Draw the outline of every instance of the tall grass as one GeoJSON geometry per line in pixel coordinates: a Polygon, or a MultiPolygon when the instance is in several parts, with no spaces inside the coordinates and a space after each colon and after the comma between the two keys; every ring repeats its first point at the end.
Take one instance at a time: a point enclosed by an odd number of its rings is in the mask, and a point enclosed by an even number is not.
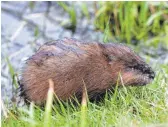
{"type": "Polygon", "coordinates": [[[95,3],[98,4],[99,8],[97,12],[96,11],[95,25],[98,29],[104,32],[106,31],[106,24],[108,21],[109,25],[111,34],[110,36],[115,38],[116,40],[123,41],[130,43],[134,41],[136,42],[140,40],[142,41],[146,41],[150,38],[155,38],[155,40],[153,40],[153,43],[157,43],[161,42],[165,44],[167,44],[167,40],[164,38],[167,38],[168,34],[167,30],[168,24],[168,4],[165,2],[156,2],[155,4],[151,2],[123,2],[119,1],[121,2],[99,2],[95,3]],[[156,40],[159,36],[161,40],[156,40]],[[109,22],[109,18],[110,18],[110,22],[109,22]]]}
{"type": "Polygon", "coordinates": [[[12,79],[12,83],[13,82],[15,88],[18,88],[18,84],[16,78],[17,78],[17,74],[16,74],[14,69],[8,57],[6,57],[6,62],[9,68],[10,75],[12,79]]]}
{"type": "Polygon", "coordinates": [[[64,27],[68,29],[71,29],[73,33],[74,31],[75,33],[77,20],[76,13],[73,3],[71,6],[69,6],[64,2],[57,2],[59,6],[61,6],[65,11],[66,12],[69,14],[70,18],[70,24],[65,25],[64,27]]]}

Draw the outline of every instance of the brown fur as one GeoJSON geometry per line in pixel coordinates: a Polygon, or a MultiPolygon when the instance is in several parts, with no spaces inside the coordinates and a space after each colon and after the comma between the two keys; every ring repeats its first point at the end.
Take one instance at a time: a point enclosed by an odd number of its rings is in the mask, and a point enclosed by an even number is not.
{"type": "Polygon", "coordinates": [[[41,103],[45,101],[49,85],[48,83],[48,79],[52,79],[54,82],[54,90],[57,96],[62,100],[66,100],[74,95],[81,96],[83,86],[85,83],[89,98],[95,97],[98,94],[104,93],[107,90],[116,85],[117,82],[124,85],[144,85],[149,83],[154,77],[154,73],[148,65],[137,55],[130,49],[124,45],[111,43],[107,44],[103,44],[94,42],[81,42],[77,40],[73,39],[69,39],[65,38],[66,39],[51,42],[47,43],[40,47],[38,51],[27,61],[27,64],[24,68],[22,72],[21,87],[22,95],[24,94],[28,100],[33,101],[36,103],[41,103]]]}

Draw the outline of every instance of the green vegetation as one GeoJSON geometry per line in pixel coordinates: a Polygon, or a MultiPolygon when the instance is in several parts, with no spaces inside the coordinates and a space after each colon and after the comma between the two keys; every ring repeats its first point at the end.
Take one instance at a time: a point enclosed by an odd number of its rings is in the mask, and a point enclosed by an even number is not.
{"type": "Polygon", "coordinates": [[[109,38],[111,38],[114,40],[118,40],[119,42],[124,41],[128,43],[130,43],[134,41],[138,42],[141,41],[146,42],[149,38],[152,39],[152,43],[149,45],[155,44],[155,45],[161,42],[168,45],[167,41],[168,39],[168,7],[167,3],[163,2],[151,3],[153,2],[98,2],[99,9],[97,11],[95,15],[95,25],[98,29],[102,31],[106,31],[107,23],[108,21],[109,23],[109,27],[110,27],[109,31],[110,35],[109,38]]]}
{"type": "MultiPolygon", "coordinates": [[[[166,96],[165,91],[168,86],[167,82],[168,76],[164,75],[164,74],[168,73],[168,67],[163,65],[164,72],[158,74],[158,75],[153,83],[147,86],[141,87],[120,88],[116,87],[114,93],[108,93],[104,100],[98,104],[92,103],[88,103],[87,107],[81,106],[83,105],[75,106],[72,104],[64,102],[65,103],[58,102],[60,103],[52,105],[47,104],[46,109],[42,109],[36,106],[32,103],[28,108],[13,108],[13,110],[8,112],[8,117],[2,119],[2,127],[9,126],[9,127],[16,126],[27,126],[32,127],[37,126],[50,126],[48,125],[55,126],[78,126],[76,127],[83,126],[113,126],[117,127],[130,126],[137,126],[137,127],[141,126],[143,127],[147,125],[162,124],[166,127],[168,124],[168,105],[166,105],[166,96]],[[52,106],[52,112],[50,111],[52,106]],[[46,122],[46,118],[49,122],[46,122]]],[[[49,97],[48,102],[51,103],[51,97],[49,97]]]]}
{"type": "Polygon", "coordinates": [[[15,78],[16,78],[17,74],[16,74],[12,65],[10,62],[8,57],[6,57],[6,61],[8,65],[9,69],[10,75],[12,79],[14,87],[17,88],[19,87],[17,82],[15,78]]]}
{"type": "MultiPolygon", "coordinates": [[[[32,103],[28,106],[21,107],[17,107],[13,103],[13,107],[7,108],[8,104],[3,105],[6,106],[3,110],[7,114],[1,119],[2,127],[33,127],[66,126],[87,127],[98,126],[130,127],[154,127],[157,125],[161,127],[168,127],[168,93],[166,95],[166,90],[168,91],[168,66],[163,64],[164,65],[157,65],[158,71],[154,82],[149,85],[141,87],[126,87],[120,88],[116,87],[114,93],[107,93],[106,97],[99,104],[88,102],[87,106],[79,104],[80,105],[74,105],[71,103],[57,101],[59,102],[55,104],[52,104],[52,93],[49,93],[47,104],[44,108],[39,107],[32,103]]],[[[96,29],[102,31],[104,34],[103,42],[113,41],[124,42],[131,44],[140,44],[151,47],[156,47],[160,44],[162,44],[164,48],[168,48],[168,4],[164,2],[153,4],[146,2],[95,2],[95,14],[94,21],[96,29]]],[[[69,15],[70,19],[66,28],[70,29],[75,32],[77,21],[77,15],[74,6],[69,6],[64,2],[57,2],[69,15]]],[[[13,67],[8,58],[6,60],[9,67],[10,74],[15,88],[19,88],[15,78],[15,72],[13,67]]],[[[87,5],[84,2],[81,7],[81,13],[89,20],[92,18],[89,13],[87,5]]],[[[34,34],[35,38],[38,38],[39,34],[39,29],[35,27],[34,34]]],[[[34,9],[34,2],[30,2],[30,8],[34,9]]]]}
{"type": "Polygon", "coordinates": [[[75,32],[77,20],[76,16],[76,12],[74,6],[74,5],[69,6],[67,5],[63,2],[56,2],[69,14],[70,18],[70,24],[64,25],[65,28],[70,29],[73,31],[71,32],[75,32]]]}

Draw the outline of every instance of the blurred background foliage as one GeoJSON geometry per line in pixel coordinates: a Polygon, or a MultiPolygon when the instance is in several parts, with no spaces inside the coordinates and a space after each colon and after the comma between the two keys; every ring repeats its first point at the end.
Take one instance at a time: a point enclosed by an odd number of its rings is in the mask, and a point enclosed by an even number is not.
{"type": "MultiPolygon", "coordinates": [[[[105,34],[104,41],[105,42],[110,41],[114,41],[123,42],[136,45],[140,43],[143,43],[143,45],[148,46],[157,47],[159,43],[162,43],[168,50],[168,2],[131,2],[123,1],[125,2],[118,1],[120,2],[94,2],[93,6],[94,10],[94,25],[96,29],[97,30],[102,32],[105,34]]],[[[69,6],[64,2],[59,2],[59,5],[64,8],[67,13],[69,13],[70,17],[71,26],[67,28],[71,28],[73,32],[75,32],[76,22],[77,24],[76,13],[73,5],[69,6]]],[[[87,7],[85,3],[83,3],[81,7],[80,7],[84,16],[87,16],[89,21],[89,12],[87,7]]]]}
{"type": "Polygon", "coordinates": [[[156,45],[160,42],[167,44],[168,36],[168,3],[166,2],[123,2],[119,1],[121,2],[98,2],[99,9],[97,9],[97,11],[95,15],[95,24],[96,28],[102,31],[106,30],[107,25],[109,25],[109,33],[110,37],[114,38],[117,40],[124,41],[124,42],[137,44],[139,41],[144,42],[148,42],[153,46],[158,46],[156,45]],[[146,40],[151,39],[153,40],[150,42],[146,40]],[[109,22],[108,24],[106,23],[109,22]]]}
{"type": "MultiPolygon", "coordinates": [[[[168,2],[126,2],[128,1],[123,2],[119,1],[120,2],[95,2],[93,6],[94,8],[95,13],[94,18],[94,23],[96,30],[100,30],[100,31],[105,33],[109,40],[122,42],[134,44],[142,43],[146,44],[145,45],[157,47],[160,42],[167,46],[168,46],[168,41],[167,43],[168,37],[168,2]]],[[[59,2],[59,5],[64,8],[67,13],[69,13],[70,17],[71,26],[68,28],[71,28],[73,32],[75,31],[76,23],[77,23],[76,14],[73,4],[69,7],[65,2],[59,2]]],[[[83,3],[81,7],[83,14],[89,18],[89,14],[87,6],[83,3]]]]}

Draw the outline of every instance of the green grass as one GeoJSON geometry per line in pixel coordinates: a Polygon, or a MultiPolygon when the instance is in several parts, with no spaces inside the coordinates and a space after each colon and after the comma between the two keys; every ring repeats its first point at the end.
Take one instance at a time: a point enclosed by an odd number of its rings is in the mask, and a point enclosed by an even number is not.
{"type": "MultiPolygon", "coordinates": [[[[140,2],[123,1],[119,1],[117,2],[95,2],[91,7],[95,9],[94,14],[92,17],[94,20],[94,25],[96,29],[106,34],[106,37],[102,40],[106,42],[107,42],[107,40],[111,41],[115,41],[124,42],[131,44],[137,44],[142,43],[149,46],[157,47],[160,43],[166,47],[168,50],[168,41],[167,43],[168,37],[168,6],[167,2],[144,2],[146,1],[140,2]]],[[[72,30],[72,32],[75,32],[78,18],[74,7],[74,2],[69,5],[65,2],[57,2],[68,14],[70,18],[68,23],[63,23],[65,28],[72,30]]],[[[91,17],[90,12],[89,14],[89,9],[85,3],[84,2],[79,6],[82,16],[87,16],[88,22],[91,17]]]]}
{"type": "Polygon", "coordinates": [[[65,29],[66,28],[72,30],[72,32],[75,32],[76,27],[77,23],[77,21],[76,12],[73,4],[70,6],[66,5],[66,3],[64,2],[60,2],[62,1],[56,3],[63,8],[65,12],[67,12],[68,13],[70,17],[70,22],[69,20],[70,24],[63,25],[65,29]]]}
{"type": "MultiPolygon", "coordinates": [[[[108,127],[142,127],[147,126],[154,127],[158,125],[162,127],[168,127],[168,99],[168,95],[166,95],[166,90],[168,87],[168,65],[158,65],[159,70],[155,79],[156,80],[147,86],[139,87],[116,88],[114,93],[108,93],[102,102],[98,104],[94,103],[88,102],[87,106],[80,105],[76,106],[70,103],[61,103],[60,101],[56,104],[52,104],[52,97],[51,93],[46,105],[44,108],[42,108],[37,106],[32,103],[28,106],[21,107],[17,107],[14,104],[11,108],[6,107],[7,111],[7,117],[3,117],[1,121],[3,127],[25,127],[36,127],[63,126],[90,127],[94,126],[99,127],[105,126],[108,127]]],[[[95,24],[98,29],[104,32],[104,36],[103,40],[105,43],[111,40],[125,41],[129,43],[134,39],[146,46],[152,46],[157,47],[160,41],[168,50],[168,42],[167,44],[168,36],[168,21],[164,20],[163,19],[163,15],[167,14],[167,6],[163,5],[164,4],[154,6],[156,7],[153,9],[157,11],[152,14],[149,13],[149,7],[146,2],[116,2],[114,5],[114,2],[98,2],[100,9],[97,11],[95,19],[95,24]],[[110,14],[115,15],[113,18],[114,24],[111,25],[110,14]],[[138,7],[142,7],[140,11],[136,11],[138,7]],[[160,24],[161,19],[163,22],[162,26],[160,24]]],[[[74,7],[70,7],[63,2],[57,3],[69,14],[70,18],[70,27],[75,28],[77,22],[76,19],[76,13],[74,7]]],[[[14,86],[16,89],[18,86],[15,77],[15,72],[12,65],[8,59],[6,59],[10,73],[15,85],[14,86]]],[[[84,4],[81,6],[83,15],[90,19],[89,14],[87,8],[88,7],[84,4]]],[[[34,37],[38,37],[38,29],[35,29],[34,37]]]]}
{"type": "Polygon", "coordinates": [[[158,2],[154,4],[151,2],[130,2],[126,1],[122,2],[120,1],[118,2],[98,2],[96,3],[99,7],[98,11],[95,14],[95,25],[97,29],[103,32],[107,31],[106,30],[106,25],[108,21],[109,23],[110,30],[110,34],[109,38],[114,41],[126,42],[129,43],[134,42],[139,43],[143,43],[147,42],[148,39],[151,38],[153,39],[151,44],[149,45],[153,47],[153,44],[157,45],[161,42],[162,43],[168,47],[167,39],[168,33],[167,29],[168,25],[168,8],[167,3],[163,2],[158,2]],[[109,21],[110,18],[110,23],[109,21]]]}
{"type": "Polygon", "coordinates": [[[132,126],[141,127],[152,125],[161,124],[166,127],[168,124],[168,104],[166,107],[166,96],[168,96],[165,91],[168,86],[167,80],[168,78],[168,66],[161,66],[162,71],[158,72],[157,76],[152,84],[146,86],[140,87],[136,87],[118,88],[116,87],[114,94],[108,93],[104,100],[98,104],[92,103],[89,102],[87,106],[82,107],[81,105],[75,107],[73,104],[64,102],[64,104],[60,103],[52,105],[51,99],[45,109],[40,108],[32,103],[30,106],[26,107],[26,106],[21,108],[15,107],[11,110],[8,111],[8,118],[2,118],[2,127],[23,126],[35,127],[48,126],[73,126],[79,127],[79,126],[83,127],[92,126],[110,126],[121,127],[125,126],[128,127],[132,126]]]}

